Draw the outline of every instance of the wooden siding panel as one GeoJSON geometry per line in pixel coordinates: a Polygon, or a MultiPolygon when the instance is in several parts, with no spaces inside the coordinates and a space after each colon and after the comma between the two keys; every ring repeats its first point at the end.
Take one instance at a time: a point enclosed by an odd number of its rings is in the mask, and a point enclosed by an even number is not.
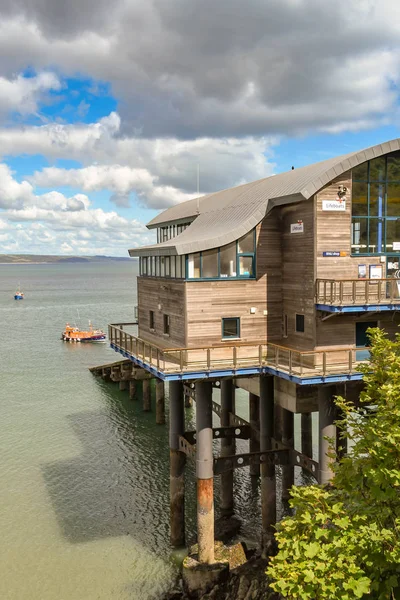
{"type": "Polygon", "coordinates": [[[162,278],[138,277],[138,300],[139,322],[139,337],[161,347],[186,347],[185,306],[185,282],[162,278]],[[163,333],[163,315],[167,313],[170,317],[170,335],[168,336],[163,333]],[[149,322],[151,310],[154,311],[155,327],[155,332],[150,331],[149,322]]]}

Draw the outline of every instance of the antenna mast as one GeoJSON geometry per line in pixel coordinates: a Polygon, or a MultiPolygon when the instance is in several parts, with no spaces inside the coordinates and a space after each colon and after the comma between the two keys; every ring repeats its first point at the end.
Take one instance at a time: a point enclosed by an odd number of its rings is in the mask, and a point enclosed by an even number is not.
{"type": "Polygon", "coordinates": [[[199,210],[199,164],[197,164],[197,213],[198,215],[200,211],[199,210]]]}

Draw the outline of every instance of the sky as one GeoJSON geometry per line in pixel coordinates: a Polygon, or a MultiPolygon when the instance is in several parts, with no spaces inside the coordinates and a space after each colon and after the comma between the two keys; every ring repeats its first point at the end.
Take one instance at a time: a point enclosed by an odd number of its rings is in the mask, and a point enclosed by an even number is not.
{"type": "Polygon", "coordinates": [[[154,242],[154,233],[145,226],[160,210],[197,196],[197,167],[200,173],[200,194],[209,193],[373,145],[399,136],[400,2],[393,0],[164,0],[1,0],[0,13],[0,253],[127,256],[127,249],[154,242]]]}

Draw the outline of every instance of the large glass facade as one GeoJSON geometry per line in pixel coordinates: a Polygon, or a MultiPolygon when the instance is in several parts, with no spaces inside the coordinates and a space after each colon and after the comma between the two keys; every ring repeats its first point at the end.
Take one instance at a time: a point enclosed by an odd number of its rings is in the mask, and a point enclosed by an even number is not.
{"type": "Polygon", "coordinates": [[[162,277],[180,279],[185,278],[185,256],[154,256],[150,257],[140,257],[139,262],[139,270],[140,276],[155,277],[162,277]]]}
{"type": "Polygon", "coordinates": [[[400,150],[382,157],[376,158],[361,164],[353,169],[352,174],[352,253],[366,255],[385,254],[399,251],[400,247],[400,150]]]}
{"type": "Polygon", "coordinates": [[[186,223],[175,224],[161,227],[157,228],[157,243],[161,243],[167,241],[176,237],[186,229],[192,222],[184,222],[186,223]]]}
{"type": "Polygon", "coordinates": [[[233,243],[214,249],[188,255],[187,262],[187,279],[191,280],[218,279],[255,278],[256,274],[256,239],[255,230],[253,230],[233,243]]]}

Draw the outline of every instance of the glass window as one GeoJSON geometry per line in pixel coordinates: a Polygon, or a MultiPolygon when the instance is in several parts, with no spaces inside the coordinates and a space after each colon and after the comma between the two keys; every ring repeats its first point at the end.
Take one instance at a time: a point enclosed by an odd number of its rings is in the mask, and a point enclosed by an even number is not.
{"type": "Polygon", "coordinates": [[[253,272],[253,257],[251,256],[239,256],[239,276],[244,277],[253,277],[254,273],[253,272]]]}
{"type": "Polygon", "coordinates": [[[149,311],[149,328],[153,330],[155,329],[154,311],[149,311]]]}
{"type": "MultiPolygon", "coordinates": [[[[393,220],[386,220],[386,252],[393,252],[393,243],[396,242],[400,245],[400,218],[393,220]]],[[[395,252],[399,252],[396,249],[395,252]]]]}
{"type": "Polygon", "coordinates": [[[155,261],[156,263],[155,258],[157,257],[153,256],[151,260],[151,276],[155,277],[155,261]]]}
{"type": "Polygon", "coordinates": [[[214,249],[202,252],[202,278],[218,278],[218,249],[214,249]]]}
{"type": "Polygon", "coordinates": [[[383,252],[383,247],[384,237],[383,239],[384,231],[384,220],[382,219],[374,218],[369,220],[369,237],[368,252],[374,254],[383,252]]]}
{"type": "Polygon", "coordinates": [[[166,257],[165,258],[165,275],[166,277],[170,277],[171,273],[170,266],[170,257],[168,256],[166,257]]]}
{"type": "Polygon", "coordinates": [[[162,256],[160,258],[160,275],[161,277],[165,277],[165,258],[166,257],[162,256]]]}
{"type": "Polygon", "coordinates": [[[169,315],[165,314],[163,316],[163,328],[164,334],[170,334],[170,319],[169,315]]]}
{"type": "Polygon", "coordinates": [[[305,320],[304,315],[300,314],[296,314],[296,332],[304,332],[305,330],[305,320]]]}
{"type": "Polygon", "coordinates": [[[368,179],[368,162],[365,162],[353,168],[352,173],[353,180],[367,181],[368,179]]]}
{"type": "Polygon", "coordinates": [[[176,277],[176,267],[175,269],[176,262],[176,258],[175,256],[171,256],[170,258],[171,262],[171,277],[174,278],[176,277]]]}
{"type": "Polygon", "coordinates": [[[143,257],[143,275],[147,276],[147,257],[143,257]]]}
{"type": "Polygon", "coordinates": [[[369,187],[370,187],[370,194],[369,205],[370,203],[369,212],[369,216],[375,217],[383,215],[384,208],[385,188],[385,184],[377,184],[371,183],[369,187]]]}
{"type": "Polygon", "coordinates": [[[237,317],[233,318],[222,318],[222,338],[226,339],[233,338],[240,338],[240,318],[237,317]]]}
{"type": "Polygon", "coordinates": [[[386,167],[385,165],[386,161],[385,156],[371,160],[370,162],[369,181],[385,181],[386,177],[386,167]]]}
{"type": "Polygon", "coordinates": [[[159,277],[160,275],[160,258],[158,255],[156,258],[156,276],[159,277]]]}
{"type": "Polygon", "coordinates": [[[352,221],[352,252],[356,254],[362,254],[367,252],[368,236],[368,218],[354,218],[352,221]]]}
{"type": "Polygon", "coordinates": [[[181,262],[181,258],[182,257],[178,256],[176,258],[176,278],[181,278],[182,276],[181,262]]]}
{"type": "Polygon", "coordinates": [[[387,161],[387,181],[395,181],[400,182],[400,152],[395,152],[388,156],[387,161]]]}
{"type": "Polygon", "coordinates": [[[283,337],[286,338],[288,337],[288,315],[286,314],[284,315],[283,326],[283,337]]]}
{"type": "Polygon", "coordinates": [[[236,241],[231,244],[227,245],[220,248],[220,277],[236,277],[236,241]]]}
{"type": "Polygon", "coordinates": [[[387,216],[400,216],[400,184],[389,183],[386,188],[387,190],[387,203],[386,208],[387,212],[387,216]]]}
{"type": "Polygon", "coordinates": [[[254,253],[254,230],[252,230],[238,241],[238,252],[241,253],[254,253]]]}
{"type": "Polygon", "coordinates": [[[352,212],[353,216],[368,216],[368,182],[363,183],[353,182],[352,189],[352,212]]]}
{"type": "Polygon", "coordinates": [[[188,258],[188,278],[192,279],[193,278],[200,278],[200,253],[196,253],[194,254],[190,254],[188,258]]]}

